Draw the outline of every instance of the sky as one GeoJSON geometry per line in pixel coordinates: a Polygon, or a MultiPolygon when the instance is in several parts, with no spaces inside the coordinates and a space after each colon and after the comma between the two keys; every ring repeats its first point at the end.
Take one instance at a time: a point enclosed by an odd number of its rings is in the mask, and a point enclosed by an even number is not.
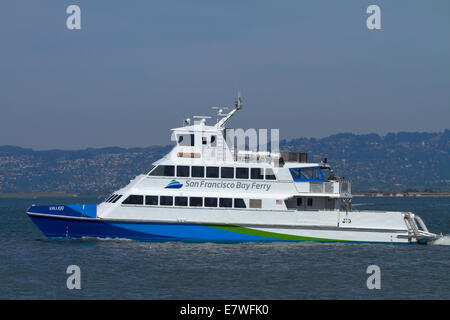
{"type": "Polygon", "coordinates": [[[0,145],[14,145],[40,150],[116,146],[131,148],[170,144],[170,129],[181,126],[183,119],[197,115],[214,115],[214,106],[232,106],[238,92],[243,96],[244,108],[228,123],[232,128],[279,128],[281,138],[308,137],[319,138],[342,132],[359,134],[410,131],[438,132],[450,127],[450,1],[427,1],[331,0],[226,1],[74,0],[1,0],[0,8],[0,145]],[[366,25],[368,5],[379,5],[381,12],[381,30],[369,30],[366,25]],[[74,4],[81,8],[81,30],[69,30],[66,25],[68,6],[74,4]]]}

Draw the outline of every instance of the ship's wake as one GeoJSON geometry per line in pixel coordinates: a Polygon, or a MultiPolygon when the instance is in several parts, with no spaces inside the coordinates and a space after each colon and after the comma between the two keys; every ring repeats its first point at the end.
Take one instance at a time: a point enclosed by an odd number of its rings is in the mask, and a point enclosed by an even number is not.
{"type": "Polygon", "coordinates": [[[433,245],[441,245],[450,246],[450,235],[445,235],[440,238],[432,242],[433,245]]]}

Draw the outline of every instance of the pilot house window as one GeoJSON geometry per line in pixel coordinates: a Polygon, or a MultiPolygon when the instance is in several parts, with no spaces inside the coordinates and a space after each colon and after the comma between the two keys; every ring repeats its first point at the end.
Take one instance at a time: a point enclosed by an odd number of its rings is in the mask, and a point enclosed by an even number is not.
{"type": "Polygon", "coordinates": [[[178,144],[181,146],[194,146],[194,134],[185,134],[183,135],[179,135],[178,138],[178,144]]]}
{"type": "Polygon", "coordinates": [[[289,169],[294,180],[295,181],[324,181],[324,177],[319,167],[310,167],[306,168],[291,168],[289,169]]]}

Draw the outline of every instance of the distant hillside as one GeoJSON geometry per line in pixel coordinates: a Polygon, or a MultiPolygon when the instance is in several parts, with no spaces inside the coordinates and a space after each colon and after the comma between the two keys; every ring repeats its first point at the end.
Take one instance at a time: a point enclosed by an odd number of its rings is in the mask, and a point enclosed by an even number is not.
{"type": "Polygon", "coordinates": [[[416,189],[422,191],[426,189],[450,191],[450,129],[440,133],[390,133],[383,137],[376,134],[356,135],[349,133],[338,134],[322,139],[309,139],[303,138],[280,142],[280,149],[301,150],[308,153],[310,162],[321,161],[325,156],[338,175],[352,179],[354,191],[367,191],[371,190],[386,191],[403,191],[407,189],[416,189]]]}
{"type": "Polygon", "coordinates": [[[128,149],[115,147],[69,151],[58,150],[38,151],[9,146],[0,146],[0,193],[62,192],[76,192],[80,193],[89,192],[102,193],[111,191],[125,185],[134,177],[150,168],[152,162],[160,158],[170,150],[169,146],[157,146],[145,148],[136,148],[128,149]]]}
{"type": "MultiPolygon", "coordinates": [[[[371,190],[388,191],[404,191],[405,189],[450,191],[450,129],[440,133],[391,133],[382,137],[376,134],[358,135],[347,133],[339,134],[320,139],[306,138],[280,141],[280,149],[285,150],[308,152],[310,162],[319,162],[326,156],[338,175],[351,179],[353,183],[353,191],[367,191],[371,190]]],[[[125,185],[138,174],[147,170],[153,161],[158,159],[170,150],[171,146],[159,146],[127,149],[116,147],[70,151],[57,150],[37,151],[11,146],[0,146],[0,193],[53,192],[85,192],[106,193],[125,185]]]]}

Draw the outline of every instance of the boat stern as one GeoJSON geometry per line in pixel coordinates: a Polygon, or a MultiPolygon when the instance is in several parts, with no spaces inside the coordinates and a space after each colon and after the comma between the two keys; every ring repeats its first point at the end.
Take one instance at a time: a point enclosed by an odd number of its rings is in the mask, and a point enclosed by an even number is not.
{"type": "Polygon", "coordinates": [[[406,224],[408,228],[408,231],[410,242],[413,237],[418,244],[426,244],[430,242],[435,241],[443,236],[433,233],[429,232],[425,224],[421,218],[417,215],[410,212],[404,213],[404,217],[406,224]]]}

